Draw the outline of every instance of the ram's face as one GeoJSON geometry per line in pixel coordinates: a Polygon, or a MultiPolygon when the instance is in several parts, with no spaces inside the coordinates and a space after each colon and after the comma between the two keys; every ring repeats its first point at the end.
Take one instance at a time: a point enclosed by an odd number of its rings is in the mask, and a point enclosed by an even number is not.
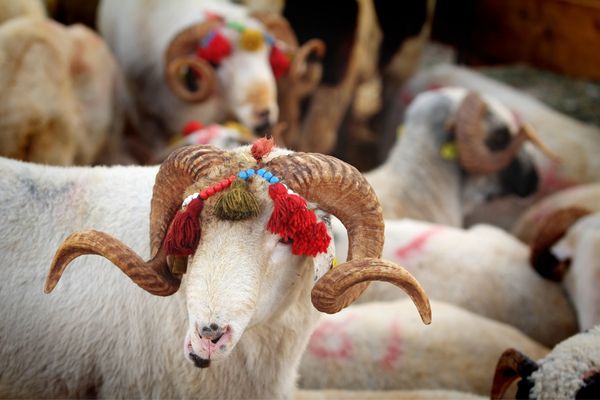
{"type": "Polygon", "coordinates": [[[277,121],[279,112],[277,101],[277,92],[275,80],[269,61],[269,46],[263,46],[263,48],[252,52],[237,48],[226,58],[222,61],[217,70],[218,77],[224,93],[229,110],[241,123],[251,128],[257,133],[261,134],[268,129],[277,121]]]}

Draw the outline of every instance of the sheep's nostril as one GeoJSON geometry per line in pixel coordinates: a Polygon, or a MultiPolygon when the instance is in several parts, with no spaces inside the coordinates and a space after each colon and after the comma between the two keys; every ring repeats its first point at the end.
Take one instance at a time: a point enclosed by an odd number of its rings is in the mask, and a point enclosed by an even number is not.
{"type": "Polygon", "coordinates": [[[214,323],[209,324],[211,325],[203,325],[199,332],[200,336],[204,339],[209,339],[212,343],[216,343],[223,335],[226,329],[221,328],[218,324],[214,323]]]}

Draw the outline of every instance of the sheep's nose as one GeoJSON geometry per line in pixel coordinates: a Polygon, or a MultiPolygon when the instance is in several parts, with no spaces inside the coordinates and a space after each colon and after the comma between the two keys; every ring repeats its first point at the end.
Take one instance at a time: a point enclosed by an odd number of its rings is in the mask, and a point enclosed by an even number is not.
{"type": "Polygon", "coordinates": [[[215,323],[209,323],[211,324],[203,325],[199,331],[200,336],[203,338],[209,339],[214,342],[218,341],[224,333],[224,329],[215,323]]]}

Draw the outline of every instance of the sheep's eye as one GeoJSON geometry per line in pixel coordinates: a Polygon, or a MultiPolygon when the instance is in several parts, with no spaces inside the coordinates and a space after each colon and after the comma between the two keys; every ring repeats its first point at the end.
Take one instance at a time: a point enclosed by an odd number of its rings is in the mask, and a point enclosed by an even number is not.
{"type": "Polygon", "coordinates": [[[280,243],[288,245],[290,245],[294,242],[293,241],[292,239],[288,239],[286,240],[282,238],[279,240],[279,244],[280,243]]]}

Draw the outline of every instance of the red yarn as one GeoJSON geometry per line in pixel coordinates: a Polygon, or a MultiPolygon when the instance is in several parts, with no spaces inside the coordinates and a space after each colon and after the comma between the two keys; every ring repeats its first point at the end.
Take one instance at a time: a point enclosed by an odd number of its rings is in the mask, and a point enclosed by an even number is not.
{"type": "Polygon", "coordinates": [[[278,79],[287,73],[290,67],[290,60],[288,56],[280,50],[277,46],[273,46],[270,53],[270,62],[275,78],[278,79]]]}
{"type": "Polygon", "coordinates": [[[307,227],[301,231],[293,238],[292,249],[292,254],[299,255],[315,256],[319,253],[326,252],[331,239],[327,231],[326,225],[322,222],[318,222],[307,227]]]}
{"type": "Polygon", "coordinates": [[[186,136],[192,133],[202,129],[204,128],[204,125],[200,122],[196,120],[193,120],[189,122],[184,125],[182,132],[184,136],[186,136]]]}
{"type": "Polygon", "coordinates": [[[185,209],[178,212],[171,223],[169,230],[164,241],[164,249],[167,255],[182,256],[187,256],[194,253],[199,242],[201,230],[200,227],[199,215],[203,207],[203,202],[199,197],[191,201],[185,209]]]}
{"type": "Polygon", "coordinates": [[[272,138],[263,138],[256,140],[253,144],[251,148],[251,153],[253,157],[254,157],[256,161],[260,161],[263,157],[269,154],[273,147],[274,143],[272,138]]]}
{"type": "Polygon", "coordinates": [[[198,48],[197,51],[197,56],[201,58],[206,60],[211,63],[217,65],[227,56],[231,53],[231,45],[228,39],[225,36],[215,31],[213,36],[206,45],[198,48]]]}
{"type": "Polygon", "coordinates": [[[331,239],[323,222],[317,222],[316,214],[312,211],[307,209],[305,199],[295,194],[289,194],[284,185],[280,183],[269,185],[269,195],[274,203],[274,208],[267,225],[268,230],[280,236],[283,241],[292,241],[292,253],[298,255],[316,256],[318,253],[326,251],[331,239]]]}

